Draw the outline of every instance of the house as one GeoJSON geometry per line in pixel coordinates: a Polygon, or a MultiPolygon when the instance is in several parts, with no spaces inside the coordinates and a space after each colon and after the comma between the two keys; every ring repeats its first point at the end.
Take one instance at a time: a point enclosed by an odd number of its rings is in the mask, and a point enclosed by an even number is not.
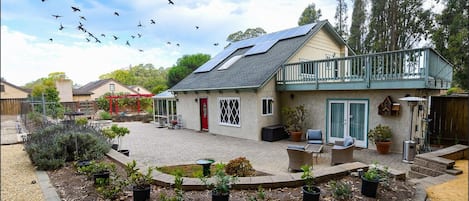
{"type": "Polygon", "coordinates": [[[132,89],[127,86],[120,83],[112,79],[102,79],[104,80],[100,80],[92,82],[91,82],[77,89],[73,89],[73,100],[76,101],[93,101],[105,94],[108,93],[115,93],[115,94],[119,93],[138,94],[138,92],[132,89]]]}
{"type": "Polygon", "coordinates": [[[135,91],[140,94],[152,94],[152,92],[141,86],[137,85],[129,85],[128,88],[133,89],[131,90],[135,91]]]}
{"type": "Polygon", "coordinates": [[[3,99],[26,99],[29,95],[30,93],[31,92],[26,89],[24,89],[6,81],[2,79],[1,81],[0,88],[0,98],[3,99]]]}
{"type": "Polygon", "coordinates": [[[327,20],[289,29],[237,42],[232,44],[170,89],[177,97],[177,112],[183,119],[185,128],[206,131],[216,134],[256,140],[261,140],[261,131],[263,127],[283,123],[281,112],[282,107],[304,104],[308,112],[305,128],[321,129],[327,144],[348,136],[356,138],[356,146],[374,149],[374,144],[367,141],[367,131],[379,124],[389,125],[394,133],[391,151],[402,152],[402,142],[411,138],[422,137],[422,128],[420,119],[424,117],[428,101],[418,101],[419,108],[398,99],[407,96],[428,97],[439,94],[449,87],[452,80],[452,66],[433,49],[425,48],[361,55],[355,55],[345,42],[334,30],[327,20]],[[378,111],[379,107],[387,98],[391,103],[391,108],[396,112],[378,111]],[[414,123],[410,125],[411,114],[414,123]],[[416,111],[411,113],[411,107],[416,111]]]}

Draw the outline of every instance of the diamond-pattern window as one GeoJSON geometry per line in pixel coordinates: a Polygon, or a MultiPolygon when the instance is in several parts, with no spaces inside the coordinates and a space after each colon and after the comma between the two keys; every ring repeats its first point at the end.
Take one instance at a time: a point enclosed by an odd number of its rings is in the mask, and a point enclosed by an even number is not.
{"type": "Polygon", "coordinates": [[[235,97],[234,98],[228,97],[226,98],[219,98],[220,124],[223,125],[236,126],[240,126],[240,99],[235,97]]]}

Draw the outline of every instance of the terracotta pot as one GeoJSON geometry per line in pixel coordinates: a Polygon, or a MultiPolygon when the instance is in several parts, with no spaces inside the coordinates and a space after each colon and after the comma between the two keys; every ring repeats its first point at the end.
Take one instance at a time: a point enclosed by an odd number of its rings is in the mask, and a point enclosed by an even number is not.
{"type": "Polygon", "coordinates": [[[301,141],[303,132],[301,131],[290,131],[290,137],[291,141],[293,141],[297,142],[301,141]]]}
{"type": "Polygon", "coordinates": [[[383,154],[387,154],[389,152],[391,144],[393,143],[389,141],[386,142],[375,142],[377,149],[378,153],[383,154]]]}

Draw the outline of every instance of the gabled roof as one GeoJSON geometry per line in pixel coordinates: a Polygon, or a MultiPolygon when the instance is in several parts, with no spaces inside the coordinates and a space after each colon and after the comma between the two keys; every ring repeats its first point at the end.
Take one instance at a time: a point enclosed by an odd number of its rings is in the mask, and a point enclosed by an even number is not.
{"type": "Polygon", "coordinates": [[[1,82],[2,83],[10,86],[26,93],[30,94],[31,92],[31,90],[29,89],[23,88],[8,82],[7,81],[2,79],[1,82]]]}
{"type": "Polygon", "coordinates": [[[99,80],[92,82],[90,82],[83,86],[77,89],[74,89],[73,92],[74,95],[90,95],[94,93],[92,91],[112,81],[117,83],[136,93],[138,93],[134,90],[112,79],[102,79],[104,80],[99,80]]]}
{"type": "MultiPolygon", "coordinates": [[[[263,86],[267,81],[271,79],[280,68],[282,64],[284,64],[316,34],[323,26],[336,39],[339,44],[347,45],[333,29],[327,20],[312,24],[269,34],[254,38],[236,42],[232,44],[205,64],[196,70],[174,86],[169,90],[174,92],[183,91],[213,90],[232,89],[256,89],[263,86]],[[304,31],[307,26],[306,34],[293,37],[285,37],[275,41],[271,47],[269,43],[280,33],[286,32],[304,31]],[[256,47],[267,44],[266,51],[255,54],[251,54],[254,48],[259,49],[256,47]],[[226,63],[230,63],[233,57],[238,60],[224,70],[218,69],[226,63]],[[258,42],[253,44],[253,40],[258,42]],[[239,59],[235,57],[243,56],[239,59]],[[219,58],[222,54],[222,59],[219,58]],[[232,46],[236,48],[229,48],[232,46]]],[[[349,47],[349,52],[354,53],[349,47]]]]}

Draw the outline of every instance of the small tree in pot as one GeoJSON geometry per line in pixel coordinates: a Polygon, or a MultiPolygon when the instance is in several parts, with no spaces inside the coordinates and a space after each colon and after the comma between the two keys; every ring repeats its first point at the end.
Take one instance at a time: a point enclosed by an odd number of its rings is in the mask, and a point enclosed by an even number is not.
{"type": "Polygon", "coordinates": [[[307,112],[304,105],[299,105],[293,108],[291,107],[284,107],[282,110],[282,115],[283,115],[287,130],[291,137],[292,142],[293,141],[301,141],[301,139],[303,132],[303,128],[304,122],[306,118],[307,112]]]}
{"type": "Polygon", "coordinates": [[[304,165],[301,168],[303,172],[302,176],[300,177],[304,180],[305,184],[302,188],[303,194],[303,201],[318,201],[320,198],[320,189],[312,184],[314,184],[314,178],[312,170],[312,166],[304,165]]]}
{"type": "Polygon", "coordinates": [[[151,189],[151,185],[153,181],[152,176],[153,167],[148,167],[147,170],[146,174],[141,173],[139,169],[139,168],[136,167],[136,162],[134,159],[131,163],[127,163],[125,169],[127,176],[129,184],[132,186],[133,194],[133,200],[136,201],[144,201],[149,199],[150,197],[151,189]]]}
{"type": "Polygon", "coordinates": [[[376,198],[377,189],[380,182],[381,181],[387,180],[388,176],[388,175],[387,167],[382,171],[378,169],[378,163],[376,162],[361,176],[362,182],[361,191],[362,195],[364,195],[368,197],[371,197],[376,198]]]}
{"type": "Polygon", "coordinates": [[[384,126],[380,124],[378,124],[375,128],[370,130],[368,133],[368,138],[370,141],[374,141],[376,145],[378,153],[383,154],[387,154],[389,151],[392,141],[391,143],[392,133],[391,128],[388,126],[384,126]]]}
{"type": "Polygon", "coordinates": [[[216,169],[213,178],[214,176],[214,182],[210,183],[206,177],[200,177],[201,181],[205,184],[210,187],[213,187],[212,192],[212,201],[228,201],[229,199],[229,191],[230,189],[232,184],[233,184],[237,181],[237,177],[234,177],[225,173],[224,169],[225,165],[221,163],[215,165],[216,169]]]}
{"type": "Polygon", "coordinates": [[[129,150],[123,150],[121,146],[122,137],[123,137],[131,132],[130,131],[128,128],[124,127],[120,127],[115,124],[111,126],[111,130],[115,133],[118,139],[118,146],[121,149],[117,150],[127,156],[129,156],[129,150]]]}

